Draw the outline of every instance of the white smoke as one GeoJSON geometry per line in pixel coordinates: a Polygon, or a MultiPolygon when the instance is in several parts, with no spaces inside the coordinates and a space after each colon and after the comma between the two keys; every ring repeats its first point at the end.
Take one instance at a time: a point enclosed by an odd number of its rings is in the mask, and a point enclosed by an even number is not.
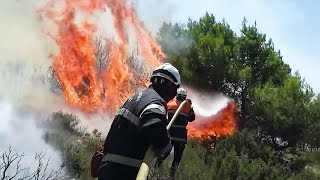
{"type": "Polygon", "coordinates": [[[191,99],[192,101],[192,105],[195,112],[196,117],[198,116],[196,123],[206,123],[204,122],[206,119],[210,119],[210,117],[214,117],[218,112],[227,106],[230,101],[232,101],[233,100],[226,96],[221,93],[212,93],[198,92],[188,87],[189,88],[185,88],[188,90],[188,94],[187,98],[191,99]]]}
{"type": "Polygon", "coordinates": [[[0,86],[0,94],[1,98],[8,99],[17,103],[28,103],[28,105],[35,105],[43,108],[47,105],[55,104],[57,99],[49,90],[48,86],[45,86],[44,80],[51,62],[48,57],[49,55],[54,53],[56,49],[54,44],[46,35],[42,33],[42,25],[38,20],[31,1],[0,1],[0,20],[1,24],[0,33],[0,86]]]}
{"type": "Polygon", "coordinates": [[[113,116],[111,113],[111,115],[105,112],[97,112],[93,114],[88,114],[83,112],[79,110],[73,109],[66,107],[64,108],[64,112],[70,113],[78,117],[80,121],[80,123],[79,125],[81,129],[85,130],[85,132],[91,134],[92,136],[93,131],[96,130],[101,133],[101,137],[104,138],[105,138],[110,128],[112,123],[113,116]]]}
{"type": "MultiPolygon", "coordinates": [[[[49,171],[56,171],[60,168],[63,163],[61,153],[54,149],[42,139],[44,132],[36,125],[40,122],[46,120],[46,116],[41,115],[16,107],[12,103],[1,101],[0,104],[0,114],[1,118],[0,125],[0,137],[1,141],[0,150],[0,154],[3,155],[4,153],[8,154],[11,147],[12,152],[11,156],[16,153],[20,155],[24,155],[21,160],[20,165],[21,165],[20,170],[27,168],[27,171],[23,171],[15,178],[21,178],[25,176],[35,172],[38,167],[38,161],[34,158],[38,153],[43,155],[41,161],[44,165],[48,160],[48,171],[44,173],[49,173],[49,171]]],[[[18,163],[18,159],[10,165],[6,175],[12,177],[16,171],[16,163],[18,163]]],[[[45,171],[42,167],[41,172],[45,171]]],[[[4,169],[1,169],[0,172],[3,172],[4,169]]],[[[2,164],[2,158],[0,161],[2,164]]],[[[65,171],[61,172],[65,174],[65,171]]]]}
{"type": "Polygon", "coordinates": [[[48,170],[53,169],[58,169],[62,163],[61,154],[46,143],[42,138],[44,133],[42,129],[37,126],[39,122],[44,121],[49,117],[51,112],[58,108],[56,105],[60,103],[60,99],[50,91],[45,81],[48,68],[51,63],[47,56],[51,53],[54,53],[55,47],[53,43],[41,32],[41,25],[38,21],[31,2],[23,1],[0,1],[0,20],[1,24],[0,33],[0,112],[1,119],[0,124],[0,153],[8,152],[10,146],[13,151],[19,154],[25,154],[21,162],[21,168],[31,168],[30,171],[36,170],[37,162],[34,154],[45,153],[44,161],[50,158],[48,170]],[[46,112],[40,115],[39,111],[46,112]]]}
{"type": "Polygon", "coordinates": [[[157,33],[163,22],[171,20],[173,15],[174,15],[175,9],[176,7],[172,4],[170,0],[162,0],[161,3],[157,0],[150,0],[146,1],[144,0],[133,0],[133,2],[137,10],[137,13],[139,17],[144,23],[144,24],[149,31],[154,35],[157,33]]]}
{"type": "Polygon", "coordinates": [[[43,127],[43,122],[50,119],[51,113],[63,110],[63,112],[72,113],[79,116],[83,126],[92,132],[97,126],[99,130],[106,132],[108,128],[103,115],[88,116],[82,113],[66,107],[62,95],[53,93],[50,89],[50,85],[47,78],[48,74],[48,70],[52,63],[48,56],[57,53],[57,46],[43,31],[45,25],[39,20],[35,10],[34,1],[28,0],[12,1],[0,0],[0,20],[1,24],[0,33],[0,133],[0,155],[6,151],[11,147],[14,152],[25,155],[21,163],[23,167],[34,169],[37,165],[34,157],[36,153],[45,153],[44,161],[50,158],[49,167],[55,169],[59,168],[63,162],[61,153],[45,142],[43,137],[46,131],[43,127]]]}

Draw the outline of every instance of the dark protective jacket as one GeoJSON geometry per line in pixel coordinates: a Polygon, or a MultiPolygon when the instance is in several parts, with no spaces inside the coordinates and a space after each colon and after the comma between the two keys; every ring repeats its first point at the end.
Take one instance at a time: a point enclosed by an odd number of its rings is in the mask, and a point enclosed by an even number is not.
{"type": "MultiPolygon", "coordinates": [[[[187,103],[178,115],[176,119],[172,125],[169,131],[170,137],[172,141],[176,141],[180,142],[187,143],[187,130],[186,126],[187,126],[189,122],[191,122],[195,120],[195,116],[194,111],[191,105],[192,104],[187,103]]],[[[168,106],[168,119],[171,120],[173,116],[179,107],[179,106],[182,102],[182,101],[175,99],[174,101],[170,101],[167,106],[168,106]]]]}
{"type": "Polygon", "coordinates": [[[157,148],[165,148],[170,142],[169,134],[166,129],[166,121],[167,107],[166,103],[160,95],[150,86],[150,87],[128,99],[120,108],[116,114],[104,144],[104,149],[105,155],[103,159],[103,163],[107,161],[133,167],[140,167],[141,163],[150,144],[157,148]]]}

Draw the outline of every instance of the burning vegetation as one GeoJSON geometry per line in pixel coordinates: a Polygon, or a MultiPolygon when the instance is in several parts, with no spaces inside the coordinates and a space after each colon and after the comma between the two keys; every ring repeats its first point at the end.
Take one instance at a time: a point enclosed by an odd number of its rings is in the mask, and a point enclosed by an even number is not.
{"type": "MultiPolygon", "coordinates": [[[[157,42],[145,29],[142,23],[137,17],[137,15],[130,1],[108,0],[83,1],[79,0],[67,0],[61,1],[49,0],[39,11],[39,15],[42,21],[47,21],[52,22],[54,28],[45,31],[56,43],[59,49],[59,54],[51,56],[52,66],[49,71],[53,81],[54,89],[61,91],[67,103],[74,108],[78,108],[86,112],[95,112],[100,110],[111,112],[115,112],[125,99],[132,95],[137,90],[142,87],[146,87],[149,83],[149,71],[160,64],[165,56],[157,42]],[[97,36],[102,30],[95,19],[96,14],[110,13],[112,18],[112,27],[115,32],[112,37],[105,35],[97,36]]],[[[216,139],[230,135],[236,130],[237,117],[235,116],[236,108],[236,104],[230,102],[229,105],[215,116],[207,118],[201,116],[201,114],[197,114],[196,120],[188,126],[188,136],[192,138],[212,141],[211,145],[215,145],[216,139]]]]}
{"type": "Polygon", "coordinates": [[[237,129],[237,128],[239,121],[239,117],[237,113],[238,109],[237,105],[233,101],[228,103],[226,107],[219,111],[217,114],[210,117],[202,117],[198,115],[195,121],[191,123],[187,126],[188,130],[188,137],[192,138],[193,139],[201,141],[202,143],[210,149],[215,147],[216,144],[219,139],[226,137],[233,134],[237,129]]]}
{"type": "Polygon", "coordinates": [[[144,74],[148,73],[148,69],[158,65],[164,56],[159,46],[147,31],[145,31],[142,24],[138,19],[132,5],[128,2],[114,0],[102,1],[76,1],[67,0],[63,1],[48,1],[44,7],[39,11],[40,16],[43,21],[51,21],[56,29],[45,32],[57,43],[60,51],[58,55],[53,55],[51,58],[53,62],[52,72],[57,79],[67,102],[72,106],[87,112],[93,112],[98,110],[113,109],[117,108],[129,95],[133,94],[133,90],[138,86],[145,86],[148,80],[144,74]],[[95,42],[96,35],[99,31],[97,24],[84,17],[94,17],[95,13],[103,13],[109,10],[113,18],[113,25],[115,32],[115,37],[101,39],[95,42]],[[132,42],[135,44],[136,51],[130,51],[132,42]],[[131,32],[136,40],[133,42],[129,39],[131,32]],[[132,61],[139,58],[145,61],[132,61]],[[134,78],[140,77],[139,82],[134,78]],[[139,68],[139,70],[131,70],[134,68],[139,68]],[[131,27],[132,31],[127,30],[131,27]]]}

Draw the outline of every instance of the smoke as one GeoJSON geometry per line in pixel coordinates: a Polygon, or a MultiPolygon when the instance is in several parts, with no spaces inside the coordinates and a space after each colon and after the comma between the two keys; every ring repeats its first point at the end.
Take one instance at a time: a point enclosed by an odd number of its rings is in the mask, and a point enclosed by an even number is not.
{"type": "Polygon", "coordinates": [[[23,103],[34,107],[43,108],[47,105],[51,105],[56,104],[57,98],[50,92],[48,87],[45,82],[47,72],[51,63],[47,55],[54,53],[56,48],[52,41],[45,36],[42,32],[42,24],[40,24],[34,11],[31,1],[0,1],[0,23],[1,21],[0,36],[0,97],[18,103],[23,103]]]}
{"type": "Polygon", "coordinates": [[[195,121],[191,122],[188,126],[188,136],[194,138],[201,138],[211,136],[213,135],[217,137],[223,137],[228,136],[232,134],[236,131],[239,120],[236,114],[237,110],[237,106],[234,101],[220,93],[216,93],[212,94],[208,93],[191,91],[189,89],[188,98],[192,99],[193,103],[192,102],[196,117],[195,121]]]}
{"type": "MultiPolygon", "coordinates": [[[[176,9],[178,8],[176,3],[169,0],[164,0],[160,2],[156,0],[150,0],[146,1],[142,0],[133,0],[134,3],[137,10],[137,13],[142,21],[143,21],[145,26],[154,36],[158,36],[159,31],[162,26],[164,22],[167,23],[173,23],[172,26],[177,22],[172,22],[173,17],[176,15],[176,9]]],[[[178,54],[183,52],[193,41],[193,39],[185,34],[178,34],[175,32],[169,31],[165,31],[167,32],[162,32],[161,37],[161,44],[163,49],[169,50],[171,54],[178,54]]],[[[183,29],[185,29],[185,24],[178,24],[183,29]]]]}
{"type": "Polygon", "coordinates": [[[79,110],[73,109],[66,107],[65,106],[64,112],[67,112],[72,114],[78,117],[80,121],[80,125],[81,129],[86,130],[84,131],[92,135],[93,131],[96,130],[101,133],[101,137],[103,138],[106,137],[107,134],[111,126],[113,118],[113,114],[105,112],[102,111],[91,114],[88,114],[83,112],[79,110]]]}
{"type": "Polygon", "coordinates": [[[28,168],[35,169],[37,165],[35,158],[35,153],[45,153],[44,161],[50,158],[48,170],[59,168],[62,163],[62,158],[61,153],[45,142],[43,138],[46,130],[43,126],[43,122],[47,121],[50,117],[52,112],[56,112],[62,109],[68,113],[73,113],[78,116],[83,123],[82,126],[87,127],[88,131],[92,131],[96,127],[103,132],[108,131],[108,125],[102,122],[109,117],[102,113],[92,116],[78,112],[66,106],[62,95],[53,93],[50,88],[50,84],[48,81],[48,70],[52,63],[49,56],[57,53],[57,46],[43,31],[45,24],[39,20],[34,7],[35,3],[30,0],[10,1],[0,0],[0,21],[1,23],[0,34],[0,115],[1,119],[0,124],[0,153],[7,152],[10,146],[14,152],[25,155],[21,162],[23,168],[28,168]]]}
{"type": "Polygon", "coordinates": [[[44,121],[49,117],[50,113],[59,107],[55,106],[60,103],[60,100],[55,94],[51,93],[46,83],[46,75],[50,62],[47,57],[50,53],[54,53],[56,47],[52,43],[41,31],[41,25],[38,21],[31,2],[23,1],[0,1],[0,20],[1,24],[0,33],[0,112],[1,119],[0,124],[0,137],[1,141],[0,148],[1,153],[8,151],[10,146],[14,152],[25,155],[21,162],[22,168],[31,168],[31,171],[36,169],[37,163],[35,159],[35,154],[40,153],[45,153],[43,162],[50,158],[48,170],[59,168],[62,162],[61,154],[44,142],[42,138],[44,131],[36,125],[39,122],[44,121]],[[46,112],[40,115],[39,111],[46,112]]]}
{"type": "Polygon", "coordinates": [[[192,101],[192,105],[194,109],[196,115],[200,116],[205,119],[206,118],[211,117],[215,115],[222,109],[226,107],[231,100],[230,98],[220,93],[214,93],[198,92],[188,87],[188,96],[192,101]]]}
{"type": "Polygon", "coordinates": [[[163,22],[168,21],[171,19],[174,14],[175,10],[176,7],[172,4],[170,0],[162,0],[161,3],[157,0],[147,0],[149,1],[141,0],[133,0],[134,3],[137,10],[137,12],[140,18],[144,23],[146,27],[152,34],[156,35],[163,22]]]}
{"type": "Polygon", "coordinates": [[[2,64],[10,59],[23,59],[27,62],[33,64],[36,60],[38,65],[40,59],[41,64],[46,65],[50,64],[45,57],[54,50],[54,46],[52,46],[52,42],[41,33],[41,25],[38,20],[33,8],[31,1],[6,1],[2,0],[0,3],[0,23],[1,21],[0,35],[1,39],[0,44],[0,58],[2,64]]]}
{"type": "MultiPolygon", "coordinates": [[[[4,152],[8,153],[10,147],[14,153],[11,154],[17,153],[20,155],[24,154],[21,160],[20,165],[21,165],[20,170],[26,168],[27,172],[21,173],[17,178],[20,176],[23,177],[31,173],[35,172],[38,167],[38,161],[34,158],[38,154],[42,154],[43,156],[41,160],[45,165],[48,160],[48,169],[47,173],[52,170],[57,171],[63,162],[60,152],[54,149],[49,145],[44,142],[42,138],[44,133],[37,125],[39,122],[43,121],[48,117],[45,115],[40,115],[26,109],[18,107],[9,102],[1,101],[0,104],[0,114],[1,118],[0,125],[0,140],[1,138],[0,152],[1,156],[4,152]]],[[[18,160],[13,162],[8,170],[8,174],[6,175],[12,176],[16,172],[15,167],[18,160]]],[[[42,173],[45,169],[41,169],[42,173]]]]}

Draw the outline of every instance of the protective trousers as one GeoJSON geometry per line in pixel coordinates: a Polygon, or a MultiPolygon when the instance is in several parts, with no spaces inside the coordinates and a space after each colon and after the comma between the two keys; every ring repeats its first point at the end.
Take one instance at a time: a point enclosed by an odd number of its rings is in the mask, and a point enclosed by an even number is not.
{"type": "Polygon", "coordinates": [[[103,169],[101,170],[99,175],[98,180],[135,180],[139,170],[139,168],[133,167],[128,166],[116,163],[110,162],[105,162],[102,166],[103,169]]]}
{"type": "MultiPolygon", "coordinates": [[[[173,141],[171,141],[174,151],[174,158],[172,162],[170,171],[170,175],[172,178],[175,174],[176,170],[178,167],[182,158],[185,147],[185,142],[173,141]]],[[[158,158],[156,163],[155,166],[159,167],[167,157],[168,155],[169,157],[170,152],[169,152],[165,154],[160,158],[158,158]]]]}

